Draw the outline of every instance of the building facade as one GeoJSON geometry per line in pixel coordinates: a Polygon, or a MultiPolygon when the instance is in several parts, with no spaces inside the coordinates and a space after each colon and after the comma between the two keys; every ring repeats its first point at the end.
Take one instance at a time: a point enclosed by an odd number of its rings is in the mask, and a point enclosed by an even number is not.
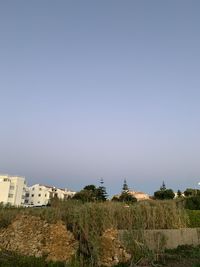
{"type": "Polygon", "coordinates": [[[20,176],[0,175],[0,202],[4,204],[9,204],[15,206],[19,206],[24,205],[26,189],[26,183],[25,178],[20,176]]]}
{"type": "Polygon", "coordinates": [[[76,193],[66,189],[62,189],[45,185],[40,184],[36,184],[32,186],[27,188],[26,194],[25,197],[25,205],[30,206],[45,206],[49,204],[51,199],[56,197],[59,199],[60,199],[64,200],[72,197],[72,196],[76,193]]]}

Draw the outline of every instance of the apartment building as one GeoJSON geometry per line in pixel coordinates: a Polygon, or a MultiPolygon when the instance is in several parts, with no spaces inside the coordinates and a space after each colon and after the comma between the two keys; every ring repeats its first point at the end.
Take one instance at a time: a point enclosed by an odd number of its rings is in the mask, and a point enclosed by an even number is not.
{"type": "Polygon", "coordinates": [[[32,206],[46,206],[50,201],[50,199],[56,197],[60,199],[67,199],[72,197],[72,196],[76,193],[66,189],[62,189],[45,185],[40,184],[36,184],[32,186],[27,188],[27,191],[25,197],[25,205],[32,206]]]}
{"type": "Polygon", "coordinates": [[[5,174],[7,175],[0,175],[0,202],[4,203],[5,204],[10,204],[16,206],[20,206],[24,204],[25,199],[26,185],[26,181],[24,177],[18,176],[12,176],[5,174]]]}

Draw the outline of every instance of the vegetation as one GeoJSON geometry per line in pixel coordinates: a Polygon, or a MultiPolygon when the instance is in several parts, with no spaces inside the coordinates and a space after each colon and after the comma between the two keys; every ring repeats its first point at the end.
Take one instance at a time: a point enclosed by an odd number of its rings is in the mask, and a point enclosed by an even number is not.
{"type": "Polygon", "coordinates": [[[137,200],[129,191],[129,188],[127,184],[126,179],[124,179],[124,182],[122,187],[122,191],[120,195],[118,196],[114,196],[112,199],[112,201],[122,202],[128,204],[130,204],[138,201],[137,200]]]}
{"type": "MultiPolygon", "coordinates": [[[[41,208],[16,208],[9,206],[0,205],[0,228],[8,226],[18,214],[27,214],[41,217],[49,222],[56,222],[61,219],[65,224],[67,229],[73,232],[74,236],[79,242],[78,252],[75,259],[68,265],[62,265],[62,263],[55,263],[56,265],[51,265],[52,263],[45,263],[44,259],[36,259],[28,257],[17,258],[19,257],[1,250],[2,256],[4,252],[7,257],[0,256],[0,266],[56,266],[81,267],[83,266],[92,267],[96,266],[99,259],[100,251],[100,239],[105,230],[110,229],[125,230],[123,237],[123,241],[128,250],[132,255],[132,261],[136,262],[142,257],[150,257],[149,252],[145,245],[141,246],[144,241],[144,229],[176,229],[184,227],[200,227],[200,211],[199,200],[200,196],[197,190],[191,194],[184,198],[181,197],[174,200],[170,199],[175,194],[168,189],[163,182],[158,194],[155,193],[156,200],[137,202],[135,198],[129,193],[129,188],[125,179],[120,196],[115,199],[117,201],[107,201],[107,192],[102,179],[99,187],[92,185],[87,185],[71,199],[66,201],[62,201],[57,198],[52,199],[49,207],[41,208]]],[[[118,266],[126,266],[122,264],[118,266]]]]}
{"type": "Polygon", "coordinates": [[[183,246],[178,246],[176,249],[166,250],[164,256],[164,261],[166,266],[172,266],[176,267],[177,266],[192,267],[199,267],[200,265],[200,246],[197,246],[195,247],[191,245],[181,245],[183,246]]]}
{"type": "Polygon", "coordinates": [[[184,195],[187,197],[191,196],[195,196],[200,195],[200,190],[198,189],[194,189],[188,188],[184,191],[184,195]]]}
{"type": "Polygon", "coordinates": [[[186,209],[195,210],[200,210],[200,195],[195,195],[197,196],[192,196],[185,199],[185,207],[186,209]]]}
{"type": "MultiPolygon", "coordinates": [[[[148,263],[148,266],[155,266],[178,267],[182,266],[187,267],[200,267],[200,246],[194,247],[190,245],[183,245],[185,246],[180,246],[175,249],[165,250],[162,255],[155,256],[148,254],[145,255],[136,262],[140,263],[142,261],[148,263]]],[[[91,267],[95,266],[88,262],[86,265],[82,265],[82,263],[77,259],[72,260],[70,263],[56,262],[46,262],[44,258],[38,258],[31,256],[24,256],[11,252],[4,250],[0,250],[0,267],[31,267],[80,267],[84,266],[91,267]]],[[[120,263],[114,267],[129,267],[131,263],[120,263]]],[[[138,266],[134,264],[133,266],[138,266]]]]}
{"type": "Polygon", "coordinates": [[[200,227],[200,210],[187,210],[187,212],[189,219],[188,226],[193,228],[198,227],[200,227]]]}
{"type": "Polygon", "coordinates": [[[76,193],[73,198],[75,200],[79,200],[83,202],[83,203],[88,202],[106,201],[107,200],[107,196],[106,189],[104,186],[104,182],[102,178],[101,177],[100,184],[100,185],[97,189],[95,185],[88,185],[84,187],[81,191],[76,193]]]}
{"type": "MultiPolygon", "coordinates": [[[[146,253],[144,249],[139,246],[135,242],[134,230],[139,230],[139,241],[143,236],[143,230],[148,229],[166,229],[186,227],[187,223],[187,216],[183,209],[177,208],[175,201],[157,201],[137,202],[132,204],[127,207],[123,203],[107,201],[105,202],[89,202],[83,203],[80,201],[75,200],[61,201],[57,199],[52,202],[50,207],[42,208],[31,208],[17,209],[9,207],[0,207],[0,225],[3,227],[8,225],[18,213],[39,216],[49,222],[54,222],[61,220],[65,223],[68,230],[72,231],[75,237],[79,242],[78,254],[77,257],[83,262],[84,266],[88,266],[92,261],[93,267],[98,262],[100,251],[100,239],[104,231],[108,229],[128,230],[131,234],[128,237],[129,244],[134,244],[133,260],[137,260],[139,255],[146,253]],[[6,225],[1,223],[6,221],[6,225]],[[6,217],[8,213],[10,217],[6,217]]],[[[125,237],[124,242],[127,240],[125,237]]]]}
{"type": "Polygon", "coordinates": [[[155,192],[154,191],[154,195],[155,199],[164,200],[168,199],[172,199],[176,196],[175,195],[172,189],[167,189],[164,182],[163,182],[162,186],[159,188],[161,189],[155,192]]]}
{"type": "Polygon", "coordinates": [[[59,262],[49,262],[47,263],[44,258],[40,258],[31,256],[25,256],[19,255],[15,253],[4,250],[1,250],[0,253],[0,267],[28,267],[26,266],[31,267],[64,267],[66,266],[65,263],[59,262]]]}
{"type": "Polygon", "coordinates": [[[16,208],[8,204],[6,205],[2,205],[4,204],[0,203],[0,228],[4,228],[8,226],[13,220],[16,217],[19,212],[23,210],[23,208],[16,208]]]}
{"type": "Polygon", "coordinates": [[[89,185],[85,187],[84,188],[84,189],[79,192],[76,193],[73,198],[75,200],[79,200],[83,202],[83,203],[88,202],[92,202],[96,201],[96,194],[97,196],[96,190],[97,190],[95,186],[93,185],[89,185]]]}
{"type": "Polygon", "coordinates": [[[177,192],[177,196],[178,198],[182,197],[182,193],[179,189],[177,192]]]}
{"type": "Polygon", "coordinates": [[[137,199],[128,192],[122,192],[122,193],[119,197],[119,201],[122,202],[126,202],[124,203],[130,204],[138,201],[137,200],[137,199]]]}
{"type": "Polygon", "coordinates": [[[122,188],[122,192],[128,192],[129,191],[129,187],[128,187],[126,179],[124,179],[123,187],[122,188]]]}
{"type": "Polygon", "coordinates": [[[100,181],[100,185],[97,189],[97,193],[96,197],[97,201],[105,201],[107,200],[107,196],[106,187],[105,189],[103,178],[101,178],[100,181]]]}

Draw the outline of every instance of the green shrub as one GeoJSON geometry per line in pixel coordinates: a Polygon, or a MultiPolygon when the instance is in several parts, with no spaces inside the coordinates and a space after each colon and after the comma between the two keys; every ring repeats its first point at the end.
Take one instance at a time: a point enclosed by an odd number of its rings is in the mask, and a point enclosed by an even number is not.
{"type": "Polygon", "coordinates": [[[194,258],[200,259],[200,246],[186,245],[181,245],[179,246],[175,249],[167,249],[166,252],[172,255],[180,256],[182,258],[191,258],[196,259],[194,258]]]}
{"type": "Polygon", "coordinates": [[[175,195],[172,189],[161,189],[163,190],[159,190],[155,192],[154,191],[154,195],[155,199],[164,200],[168,199],[172,199],[176,196],[175,195]]]}
{"type": "Polygon", "coordinates": [[[189,218],[188,227],[193,227],[191,228],[200,227],[200,210],[187,210],[187,213],[189,218]]]}
{"type": "Polygon", "coordinates": [[[8,226],[13,220],[21,209],[20,208],[16,208],[11,206],[6,206],[0,205],[0,228],[4,228],[8,226]]]}
{"type": "Polygon", "coordinates": [[[187,209],[196,210],[200,210],[200,195],[195,195],[197,196],[193,196],[186,198],[185,207],[187,209]]]}
{"type": "Polygon", "coordinates": [[[49,262],[47,263],[44,258],[38,258],[31,256],[25,256],[19,255],[15,253],[7,251],[2,251],[1,249],[0,254],[0,267],[41,267],[65,267],[65,264],[61,262],[49,262]]]}

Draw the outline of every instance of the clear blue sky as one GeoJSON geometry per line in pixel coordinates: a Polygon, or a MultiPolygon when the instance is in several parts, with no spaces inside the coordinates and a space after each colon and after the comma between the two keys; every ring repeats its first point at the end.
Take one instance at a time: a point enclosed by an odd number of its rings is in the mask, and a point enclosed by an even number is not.
{"type": "Polygon", "coordinates": [[[103,177],[109,194],[117,193],[121,190],[123,179],[127,179],[129,187],[151,193],[158,189],[163,181],[174,190],[196,187],[200,179],[200,2],[179,0],[157,1],[153,0],[123,1],[114,0],[88,1],[15,0],[0,1],[0,101],[1,105],[0,120],[0,172],[27,176],[28,184],[42,183],[79,190],[86,184],[98,184],[99,178],[103,177]]]}

